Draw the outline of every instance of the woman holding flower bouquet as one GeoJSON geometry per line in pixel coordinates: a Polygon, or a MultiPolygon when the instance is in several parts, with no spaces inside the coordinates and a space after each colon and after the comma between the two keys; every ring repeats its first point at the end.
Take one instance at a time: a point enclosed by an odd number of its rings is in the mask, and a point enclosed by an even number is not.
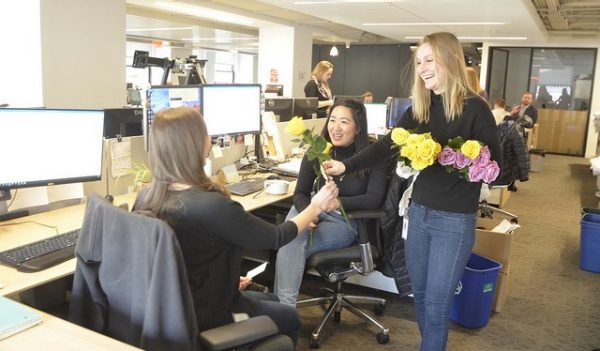
{"type": "Polygon", "coordinates": [[[250,214],[238,203],[231,199],[226,188],[213,182],[204,172],[204,165],[211,148],[211,140],[201,115],[193,109],[185,107],[162,110],[157,113],[152,124],[149,157],[154,179],[150,185],[138,194],[134,208],[153,212],[157,217],[167,222],[173,229],[181,247],[196,311],[197,320],[200,331],[232,322],[232,313],[246,313],[251,316],[266,315],[271,317],[281,332],[288,335],[296,343],[301,323],[296,310],[278,302],[254,298],[240,293],[241,247],[276,249],[290,241],[307,228],[314,218],[330,207],[338,193],[335,183],[330,182],[321,189],[298,215],[279,225],[274,225],[250,214]]]}
{"type": "MultiPolygon", "coordinates": [[[[326,212],[315,218],[309,228],[289,243],[279,249],[276,262],[275,293],[282,303],[295,306],[304,271],[306,259],[317,252],[347,247],[354,243],[357,238],[357,226],[354,220],[346,222],[341,213],[336,212],[341,202],[345,210],[371,209],[378,208],[382,201],[385,191],[386,176],[385,161],[377,163],[367,171],[360,171],[335,179],[339,189],[339,198],[331,212],[326,212]]],[[[325,149],[329,156],[336,160],[345,160],[366,147],[369,143],[367,128],[366,111],[363,104],[354,100],[342,100],[333,105],[321,135],[327,142],[332,144],[331,150],[325,149]]],[[[310,203],[314,192],[325,184],[325,180],[316,171],[321,169],[318,158],[311,159],[308,150],[301,165],[293,199],[294,204],[287,217],[293,217],[310,203]]]]}
{"type": "Polygon", "coordinates": [[[357,155],[342,162],[328,161],[324,165],[329,175],[340,175],[369,167],[374,163],[393,156],[400,150],[399,158],[405,165],[419,171],[413,186],[412,197],[407,213],[408,223],[408,236],[405,249],[407,267],[409,271],[422,341],[421,350],[444,350],[447,342],[449,313],[455,290],[465,268],[474,242],[476,215],[482,181],[491,182],[497,175],[501,156],[495,121],[487,103],[468,84],[463,53],[459,42],[453,34],[444,31],[424,36],[413,57],[415,73],[412,95],[413,104],[398,123],[400,127],[357,155]],[[443,149],[424,141],[429,138],[435,140],[443,149]],[[426,146],[422,150],[417,147],[422,144],[426,146]]]}

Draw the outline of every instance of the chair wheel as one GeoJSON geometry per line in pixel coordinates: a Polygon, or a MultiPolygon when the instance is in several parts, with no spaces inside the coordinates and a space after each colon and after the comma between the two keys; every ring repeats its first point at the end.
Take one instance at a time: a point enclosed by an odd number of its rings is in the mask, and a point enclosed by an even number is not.
{"type": "Polygon", "coordinates": [[[376,304],[373,309],[375,314],[375,315],[380,316],[382,315],[385,309],[385,304],[376,304]]]}
{"type": "Polygon", "coordinates": [[[339,323],[341,319],[341,312],[339,312],[335,311],[333,316],[333,320],[335,323],[339,323]]]}
{"type": "Polygon", "coordinates": [[[311,349],[317,349],[321,346],[320,345],[319,341],[320,340],[311,338],[309,344],[311,349]]]}
{"type": "Polygon", "coordinates": [[[382,332],[381,332],[376,335],[377,342],[380,344],[387,344],[389,341],[389,334],[385,334],[382,332]]]}

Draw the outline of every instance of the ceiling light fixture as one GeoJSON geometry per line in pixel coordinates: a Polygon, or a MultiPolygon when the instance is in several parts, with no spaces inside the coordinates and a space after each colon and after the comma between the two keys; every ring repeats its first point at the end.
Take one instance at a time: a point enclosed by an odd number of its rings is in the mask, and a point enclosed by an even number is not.
{"type": "Polygon", "coordinates": [[[434,25],[445,26],[464,25],[462,26],[477,25],[483,26],[488,25],[504,25],[509,23],[501,22],[416,22],[410,23],[388,22],[383,22],[379,23],[375,22],[376,23],[363,23],[362,26],[429,26],[434,25]]]}
{"type": "Polygon", "coordinates": [[[219,38],[213,37],[203,37],[201,38],[181,38],[182,41],[190,41],[194,42],[205,41],[251,41],[258,40],[257,38],[245,37],[223,37],[219,38]]]}
{"type": "Polygon", "coordinates": [[[330,51],[330,56],[338,56],[339,53],[337,47],[334,45],[333,45],[330,51]]]}
{"type": "Polygon", "coordinates": [[[336,1],[294,1],[293,5],[312,5],[333,4],[354,3],[384,3],[401,2],[398,0],[399,1],[381,0],[338,0],[336,1]]]}
{"type": "MultiPolygon", "coordinates": [[[[460,40],[485,40],[489,41],[498,40],[527,40],[527,37],[477,37],[461,36],[456,37],[460,40]]],[[[408,36],[404,39],[411,40],[420,40],[424,37],[420,36],[408,36]]]]}
{"type": "Polygon", "coordinates": [[[155,31],[161,31],[180,30],[191,30],[194,28],[192,27],[171,27],[169,28],[165,27],[163,28],[136,28],[126,29],[127,32],[136,32],[155,31]]]}
{"type": "Polygon", "coordinates": [[[176,12],[182,14],[208,19],[213,21],[231,23],[242,25],[254,26],[255,22],[251,18],[234,14],[205,7],[178,2],[159,2],[161,1],[153,3],[155,7],[170,11],[176,12]]]}

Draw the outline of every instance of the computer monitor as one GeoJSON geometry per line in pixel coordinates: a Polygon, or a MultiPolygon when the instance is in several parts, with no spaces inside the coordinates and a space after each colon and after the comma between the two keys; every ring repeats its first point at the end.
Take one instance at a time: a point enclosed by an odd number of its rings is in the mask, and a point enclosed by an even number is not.
{"type": "Polygon", "coordinates": [[[338,101],[339,100],[345,100],[349,99],[352,100],[356,100],[362,103],[363,101],[363,97],[360,95],[335,95],[334,98],[334,103],[338,101]]]}
{"type": "Polygon", "coordinates": [[[387,134],[387,105],[382,103],[369,103],[364,105],[367,113],[368,133],[378,135],[383,135],[387,134]]]}
{"type": "Polygon", "coordinates": [[[138,136],[143,135],[143,112],[142,108],[116,108],[112,109],[104,109],[104,138],[114,138],[118,136],[123,137],[138,136]]]}
{"type": "Polygon", "coordinates": [[[278,96],[283,96],[283,85],[279,84],[267,84],[265,88],[265,93],[268,93],[275,94],[278,96]]]}
{"type": "Polygon", "coordinates": [[[409,98],[389,98],[388,121],[388,128],[394,128],[402,117],[408,108],[412,106],[412,100],[409,98]]]}
{"type": "Polygon", "coordinates": [[[316,118],[318,106],[318,98],[294,98],[293,107],[293,116],[299,116],[305,119],[309,119],[316,118]]]}
{"type": "Polygon", "coordinates": [[[261,86],[258,84],[216,84],[202,86],[203,101],[202,112],[208,129],[208,133],[213,136],[239,134],[260,133],[261,127],[260,100],[261,86]]]}
{"type": "Polygon", "coordinates": [[[140,106],[142,105],[141,92],[140,90],[134,89],[128,89],[127,92],[127,104],[130,105],[140,106]]]}
{"type": "Polygon", "coordinates": [[[20,109],[8,108],[0,110],[0,130],[4,131],[0,141],[0,149],[2,153],[0,172],[0,189],[9,189],[99,180],[102,175],[104,110],[33,109],[20,109]]]}
{"type": "Polygon", "coordinates": [[[266,111],[272,111],[275,115],[276,120],[279,122],[286,122],[290,120],[293,116],[293,98],[265,98],[264,109],[266,111]]]}

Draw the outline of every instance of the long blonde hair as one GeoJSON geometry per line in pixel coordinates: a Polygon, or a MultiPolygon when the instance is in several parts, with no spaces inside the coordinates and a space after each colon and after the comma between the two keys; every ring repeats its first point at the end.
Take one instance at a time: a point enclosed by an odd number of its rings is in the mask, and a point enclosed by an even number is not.
{"type": "MultiPolygon", "coordinates": [[[[465,99],[471,90],[468,83],[465,68],[464,54],[460,44],[456,36],[451,33],[445,32],[437,32],[424,36],[420,43],[419,47],[424,44],[428,44],[431,46],[435,62],[441,66],[444,70],[442,75],[438,75],[441,87],[445,88],[442,94],[441,92],[444,108],[444,112],[448,121],[454,120],[462,114],[465,99]]],[[[425,86],[423,81],[419,75],[417,69],[417,62],[416,57],[417,49],[413,55],[414,81],[412,92],[413,112],[414,118],[421,123],[428,122],[430,115],[431,93],[425,86]]]]}
{"type": "Polygon", "coordinates": [[[328,61],[320,61],[313,69],[311,75],[321,83],[328,87],[329,87],[328,83],[326,82],[321,81],[321,78],[323,74],[334,67],[332,63],[328,61]]]}
{"type": "Polygon", "coordinates": [[[154,117],[150,133],[149,162],[154,177],[146,192],[141,204],[141,209],[150,210],[160,218],[164,215],[164,210],[168,199],[167,192],[171,184],[177,182],[207,191],[216,190],[228,196],[227,192],[223,186],[213,183],[204,171],[205,159],[205,141],[208,136],[204,120],[196,110],[186,107],[179,107],[160,111],[154,117]]]}
{"type": "Polygon", "coordinates": [[[476,70],[472,67],[466,67],[467,79],[469,84],[469,88],[476,94],[480,93],[485,90],[481,87],[479,80],[476,70]]]}

